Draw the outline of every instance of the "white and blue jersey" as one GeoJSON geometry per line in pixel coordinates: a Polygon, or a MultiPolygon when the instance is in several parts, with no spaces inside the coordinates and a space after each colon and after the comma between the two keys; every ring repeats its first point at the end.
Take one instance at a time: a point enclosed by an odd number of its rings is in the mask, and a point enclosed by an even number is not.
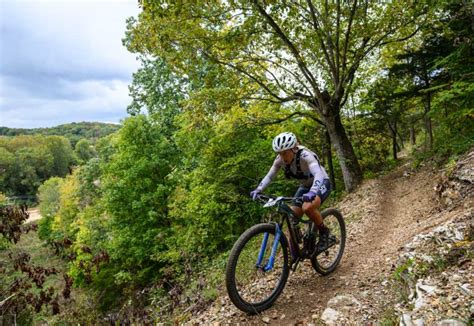
{"type": "Polygon", "coordinates": [[[320,163],[316,154],[310,150],[303,146],[297,146],[298,151],[295,155],[295,157],[290,165],[286,165],[282,157],[279,154],[275,159],[272,166],[266,176],[262,180],[257,189],[263,191],[277,175],[281,168],[284,168],[286,176],[298,179],[302,188],[315,193],[322,197],[321,195],[326,195],[324,199],[327,197],[326,191],[329,191],[328,186],[330,187],[329,178],[324,168],[320,163]]]}

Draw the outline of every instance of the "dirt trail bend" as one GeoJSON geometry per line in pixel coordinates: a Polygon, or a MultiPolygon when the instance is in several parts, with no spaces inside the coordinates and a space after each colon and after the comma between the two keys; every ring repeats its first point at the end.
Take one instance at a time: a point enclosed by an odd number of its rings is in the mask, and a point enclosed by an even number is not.
{"type": "Polygon", "coordinates": [[[29,217],[25,222],[25,223],[29,223],[35,221],[36,221],[42,218],[42,217],[38,208],[34,208],[32,209],[28,209],[29,217]]]}
{"type": "Polygon", "coordinates": [[[284,291],[273,307],[259,315],[249,316],[235,308],[224,294],[206,311],[192,320],[189,324],[204,323],[241,324],[302,325],[319,323],[319,317],[326,307],[328,300],[339,294],[351,294],[361,302],[364,317],[367,321],[379,319],[386,308],[383,298],[387,291],[382,284],[392,273],[399,249],[415,235],[442,223],[446,220],[442,214],[431,214],[437,210],[434,189],[438,179],[438,171],[430,167],[425,167],[413,172],[409,162],[405,162],[390,173],[377,179],[365,181],[357,191],[345,197],[338,205],[346,220],[348,235],[344,256],[338,269],[329,276],[322,277],[314,272],[309,261],[302,262],[295,273],[291,273],[284,291]]]}

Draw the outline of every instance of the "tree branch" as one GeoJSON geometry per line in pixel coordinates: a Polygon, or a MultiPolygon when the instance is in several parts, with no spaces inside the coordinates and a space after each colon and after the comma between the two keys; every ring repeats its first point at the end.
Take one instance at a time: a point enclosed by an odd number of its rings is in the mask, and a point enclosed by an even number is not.
{"type": "Polygon", "coordinates": [[[245,70],[231,63],[225,62],[214,57],[206,53],[206,56],[217,63],[227,66],[243,74],[255,82],[259,85],[270,95],[279,101],[283,100],[277,94],[270,89],[271,88],[258,78],[254,76],[245,70]]]}
{"type": "Polygon", "coordinates": [[[301,71],[308,81],[312,86],[318,98],[321,94],[318,85],[314,77],[308,69],[306,64],[301,56],[299,52],[294,45],[288,38],[277,23],[275,21],[265,10],[258,2],[258,0],[252,0],[255,6],[259,12],[267,21],[272,27],[277,34],[283,41],[286,44],[293,56],[296,60],[301,71]]]}
{"type": "MultiPolygon", "coordinates": [[[[262,57],[253,57],[251,54],[247,53],[242,59],[247,59],[246,62],[252,62],[256,64],[269,73],[280,88],[289,94],[297,90],[289,91],[284,88],[278,80],[273,72],[269,69],[263,66],[260,62],[266,62],[272,65],[288,74],[294,78],[296,82],[300,84],[308,93],[312,95],[311,91],[306,84],[302,82],[300,78],[297,74],[281,64],[271,59],[266,58],[262,57]]],[[[283,58],[276,57],[277,60],[281,60],[286,61],[289,65],[292,63],[287,60],[281,59],[283,58]]]]}
{"type": "Polygon", "coordinates": [[[307,0],[308,6],[309,6],[314,28],[319,37],[320,44],[331,71],[333,79],[333,82],[335,82],[334,78],[336,74],[336,68],[334,62],[331,58],[324,42],[324,37],[322,33],[321,32],[321,28],[319,24],[318,20],[316,16],[316,10],[311,0],[307,0]]]}
{"type": "Polygon", "coordinates": [[[351,9],[348,25],[345,35],[344,46],[342,58],[342,75],[344,76],[346,72],[347,64],[347,51],[349,43],[350,36],[352,25],[353,19],[355,15],[357,4],[357,0],[355,0],[351,9]]]}
{"type": "Polygon", "coordinates": [[[283,118],[273,120],[269,121],[262,122],[257,124],[259,126],[270,125],[274,124],[278,124],[280,123],[288,120],[295,116],[300,116],[309,118],[316,122],[325,127],[325,124],[320,120],[312,115],[308,113],[302,112],[297,111],[283,118]]]}

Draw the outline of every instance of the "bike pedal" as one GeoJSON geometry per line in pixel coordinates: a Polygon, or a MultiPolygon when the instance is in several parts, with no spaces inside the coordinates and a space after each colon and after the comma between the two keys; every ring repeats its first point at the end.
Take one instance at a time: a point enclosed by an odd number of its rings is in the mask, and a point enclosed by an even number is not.
{"type": "Polygon", "coordinates": [[[337,243],[337,240],[334,236],[334,239],[329,239],[331,240],[327,247],[321,250],[318,250],[317,246],[311,256],[312,257],[316,256],[323,252],[327,251],[329,249],[337,243]]]}

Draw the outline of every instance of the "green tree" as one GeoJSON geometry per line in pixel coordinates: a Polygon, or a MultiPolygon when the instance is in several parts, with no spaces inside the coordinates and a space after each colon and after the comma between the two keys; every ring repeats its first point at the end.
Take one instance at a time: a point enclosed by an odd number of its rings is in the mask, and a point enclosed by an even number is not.
{"type": "Polygon", "coordinates": [[[79,162],[79,163],[83,164],[89,160],[90,159],[96,156],[96,152],[94,148],[90,142],[86,139],[82,139],[77,142],[77,143],[75,147],[74,152],[79,162]]]}
{"type": "Polygon", "coordinates": [[[387,73],[387,75],[383,76],[376,81],[372,86],[367,97],[367,101],[372,105],[368,113],[374,120],[379,121],[381,126],[377,129],[383,130],[385,125],[388,128],[392,142],[392,154],[394,159],[397,160],[397,153],[401,148],[400,143],[403,147],[403,140],[400,136],[400,129],[404,112],[407,108],[403,97],[407,92],[404,87],[405,81],[387,73]]]}
{"type": "Polygon", "coordinates": [[[174,118],[182,111],[181,101],[186,93],[186,83],[184,78],[180,77],[172,71],[168,65],[161,59],[153,59],[141,58],[142,67],[134,74],[132,83],[129,87],[130,95],[132,98],[132,102],[126,110],[132,115],[143,113],[148,113],[155,122],[163,134],[169,139],[176,130],[174,118]]]}
{"type": "Polygon", "coordinates": [[[159,276],[158,270],[163,264],[159,257],[167,250],[163,240],[168,236],[170,223],[167,213],[167,199],[170,193],[171,187],[169,175],[174,167],[173,162],[177,159],[169,143],[163,136],[153,122],[142,114],[126,119],[122,128],[113,141],[115,152],[104,167],[103,183],[104,191],[104,203],[106,211],[110,216],[110,241],[107,246],[113,263],[119,268],[119,276],[131,275],[137,284],[159,276]]]}
{"type": "Polygon", "coordinates": [[[299,101],[318,114],[326,126],[338,156],[347,190],[352,190],[360,183],[362,174],[351,144],[342,125],[340,113],[345,103],[357,71],[366,58],[376,49],[384,44],[411,37],[416,29],[416,22],[422,21],[425,8],[422,4],[359,2],[314,3],[310,1],[304,2],[287,2],[279,1],[269,4],[255,0],[250,2],[238,1],[211,3],[203,1],[180,3],[169,1],[162,3],[142,1],[143,10],[138,21],[130,21],[126,43],[130,51],[154,54],[163,58],[181,73],[192,74],[197,66],[202,67],[203,60],[213,62],[240,74],[241,85],[253,84],[254,92],[250,98],[284,104],[293,101],[299,101]]]}
{"type": "Polygon", "coordinates": [[[15,194],[26,195],[34,195],[37,189],[43,181],[52,175],[53,165],[53,157],[46,146],[33,147],[27,147],[21,148],[15,152],[15,162],[6,173],[8,192],[15,194]]]}
{"type": "Polygon", "coordinates": [[[390,68],[391,72],[401,79],[407,76],[411,78],[410,86],[404,97],[419,98],[423,105],[423,117],[426,134],[426,149],[431,150],[435,141],[434,128],[438,128],[441,138],[437,143],[440,147],[449,148],[450,142],[446,142],[446,138],[451,138],[455,142],[462,137],[461,143],[470,144],[467,140],[469,131],[473,131],[472,120],[464,118],[472,114],[473,100],[473,89],[472,84],[474,71],[472,55],[473,49],[473,40],[472,17],[473,4],[467,2],[451,3],[440,2],[435,6],[438,10],[437,19],[432,21],[423,28],[419,38],[413,42],[408,42],[404,51],[395,56],[397,60],[390,68]],[[435,118],[435,126],[433,129],[433,118],[435,118]]]}
{"type": "Polygon", "coordinates": [[[64,176],[68,174],[70,165],[74,162],[74,153],[70,144],[69,140],[64,137],[60,136],[47,136],[45,139],[45,143],[53,157],[53,175],[60,176],[64,176]]]}
{"type": "Polygon", "coordinates": [[[10,171],[11,170],[15,160],[14,155],[5,148],[4,147],[0,147],[0,191],[6,193],[10,190],[8,184],[8,171],[10,171]]]}
{"type": "Polygon", "coordinates": [[[35,195],[40,184],[52,176],[64,176],[69,173],[69,168],[75,159],[70,143],[65,137],[60,136],[20,135],[21,136],[8,137],[0,136],[0,171],[2,171],[0,179],[0,189],[10,195],[35,195]]]}
{"type": "Polygon", "coordinates": [[[58,177],[52,177],[44,182],[39,188],[38,191],[39,208],[42,218],[39,222],[39,228],[38,233],[40,238],[44,240],[52,240],[54,239],[52,227],[52,222],[60,207],[60,189],[63,179],[58,177]]]}
{"type": "Polygon", "coordinates": [[[51,135],[64,136],[70,141],[73,147],[80,139],[84,138],[93,142],[114,132],[120,128],[120,125],[95,122],[83,122],[75,123],[65,124],[53,127],[45,128],[38,128],[28,129],[14,128],[0,127],[0,135],[8,136],[31,135],[40,135],[47,136],[51,135]]]}

